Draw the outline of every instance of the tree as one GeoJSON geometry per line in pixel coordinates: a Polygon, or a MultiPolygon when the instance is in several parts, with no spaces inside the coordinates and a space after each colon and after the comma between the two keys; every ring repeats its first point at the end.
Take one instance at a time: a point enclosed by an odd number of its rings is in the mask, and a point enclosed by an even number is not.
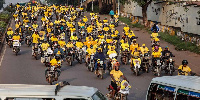
{"type": "MultiPolygon", "coordinates": [[[[150,5],[152,1],[158,1],[156,0],[131,0],[133,1],[137,3],[141,8],[142,6],[142,12],[143,20],[143,24],[146,26],[148,26],[147,15],[147,9],[149,5],[149,3],[150,5]]],[[[130,0],[120,0],[120,3],[124,3],[130,1],[130,0]]]]}
{"type": "Polygon", "coordinates": [[[102,7],[102,0],[99,0],[99,9],[103,8],[102,7]]]}

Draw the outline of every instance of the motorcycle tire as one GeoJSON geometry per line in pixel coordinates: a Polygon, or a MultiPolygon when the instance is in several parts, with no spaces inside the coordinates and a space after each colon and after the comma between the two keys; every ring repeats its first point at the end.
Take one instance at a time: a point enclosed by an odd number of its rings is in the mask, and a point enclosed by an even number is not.
{"type": "Polygon", "coordinates": [[[50,76],[49,75],[48,80],[49,84],[52,85],[52,80],[50,76]]]}

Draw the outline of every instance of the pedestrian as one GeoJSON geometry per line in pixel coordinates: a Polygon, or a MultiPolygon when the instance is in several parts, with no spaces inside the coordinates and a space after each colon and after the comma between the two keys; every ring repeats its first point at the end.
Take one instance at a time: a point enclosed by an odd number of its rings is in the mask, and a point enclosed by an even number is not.
{"type": "Polygon", "coordinates": [[[109,14],[110,15],[111,15],[112,20],[114,16],[114,11],[112,9],[109,14]]]}

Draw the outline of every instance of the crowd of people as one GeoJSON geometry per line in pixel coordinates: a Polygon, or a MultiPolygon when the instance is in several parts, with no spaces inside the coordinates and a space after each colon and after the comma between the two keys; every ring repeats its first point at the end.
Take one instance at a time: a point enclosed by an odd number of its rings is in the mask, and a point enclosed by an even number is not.
{"type": "MultiPolygon", "coordinates": [[[[160,75],[159,69],[171,74],[175,71],[174,66],[174,61],[172,58],[174,56],[167,46],[162,50],[158,33],[160,28],[155,24],[152,28],[151,41],[152,47],[151,51],[144,43],[140,46],[137,42],[137,37],[128,25],[124,26],[122,34],[116,28],[119,22],[119,15],[111,13],[112,17],[111,20],[105,17],[102,21],[100,17],[97,13],[90,13],[90,16],[84,15],[84,11],[82,7],[78,7],[59,5],[53,5],[49,6],[41,4],[37,2],[33,4],[28,2],[26,6],[16,5],[16,11],[13,15],[15,22],[15,29],[9,28],[7,30],[6,38],[8,46],[13,47],[13,52],[17,54],[20,50],[21,43],[23,42],[29,46],[32,46],[32,55],[37,60],[40,55],[41,57],[41,62],[45,64],[46,68],[45,73],[46,80],[50,82],[49,76],[52,70],[56,73],[53,81],[57,81],[61,73],[62,64],[65,60],[69,65],[73,65],[75,58],[79,63],[83,63],[83,60],[85,60],[85,64],[89,71],[94,71],[97,76],[103,78],[103,74],[106,73],[106,69],[108,69],[110,73],[111,79],[111,86],[112,90],[110,98],[114,98],[120,84],[128,82],[127,78],[125,76],[120,70],[120,62],[126,65],[130,63],[130,69],[137,75],[142,70],[149,72],[149,67],[153,71],[155,75],[160,75]],[[121,76],[125,81],[119,81],[121,76]],[[118,61],[118,57],[120,57],[121,61],[118,61]],[[39,25],[41,22],[41,26],[39,25]]],[[[182,65],[178,69],[178,75],[188,75],[188,73],[192,73],[190,68],[186,65],[188,64],[187,60],[183,60],[182,65]]],[[[126,86],[122,89],[127,89],[126,87],[130,88],[130,85],[126,84],[126,86]]]]}

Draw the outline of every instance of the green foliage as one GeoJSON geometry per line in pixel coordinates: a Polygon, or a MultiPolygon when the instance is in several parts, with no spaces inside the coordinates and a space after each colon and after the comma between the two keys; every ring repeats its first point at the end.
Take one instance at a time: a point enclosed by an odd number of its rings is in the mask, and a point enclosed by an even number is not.
{"type": "Polygon", "coordinates": [[[15,8],[11,8],[10,6],[6,6],[3,10],[11,13],[15,12],[15,8]]]}
{"type": "MultiPolygon", "coordinates": [[[[183,51],[187,50],[195,53],[200,54],[200,47],[199,47],[194,44],[190,42],[183,41],[177,36],[173,36],[166,32],[159,32],[160,38],[165,41],[175,46],[175,49],[179,51],[181,50],[185,50],[183,51]]],[[[132,24],[130,19],[128,18],[123,17],[119,17],[119,19],[122,23],[123,22],[128,25],[131,26],[142,29],[144,29],[146,28],[142,25],[138,23],[134,24],[132,24]]],[[[148,28],[145,30],[150,34],[153,32],[148,28]]]]}
{"type": "Polygon", "coordinates": [[[2,12],[1,14],[0,12],[0,21],[3,21],[8,22],[11,16],[12,15],[6,12],[2,12]]]}
{"type": "Polygon", "coordinates": [[[7,23],[3,21],[0,21],[0,28],[6,28],[7,23]]]}
{"type": "Polygon", "coordinates": [[[120,21],[130,26],[131,24],[132,26],[131,21],[129,18],[121,17],[120,15],[119,19],[120,21]]]}

